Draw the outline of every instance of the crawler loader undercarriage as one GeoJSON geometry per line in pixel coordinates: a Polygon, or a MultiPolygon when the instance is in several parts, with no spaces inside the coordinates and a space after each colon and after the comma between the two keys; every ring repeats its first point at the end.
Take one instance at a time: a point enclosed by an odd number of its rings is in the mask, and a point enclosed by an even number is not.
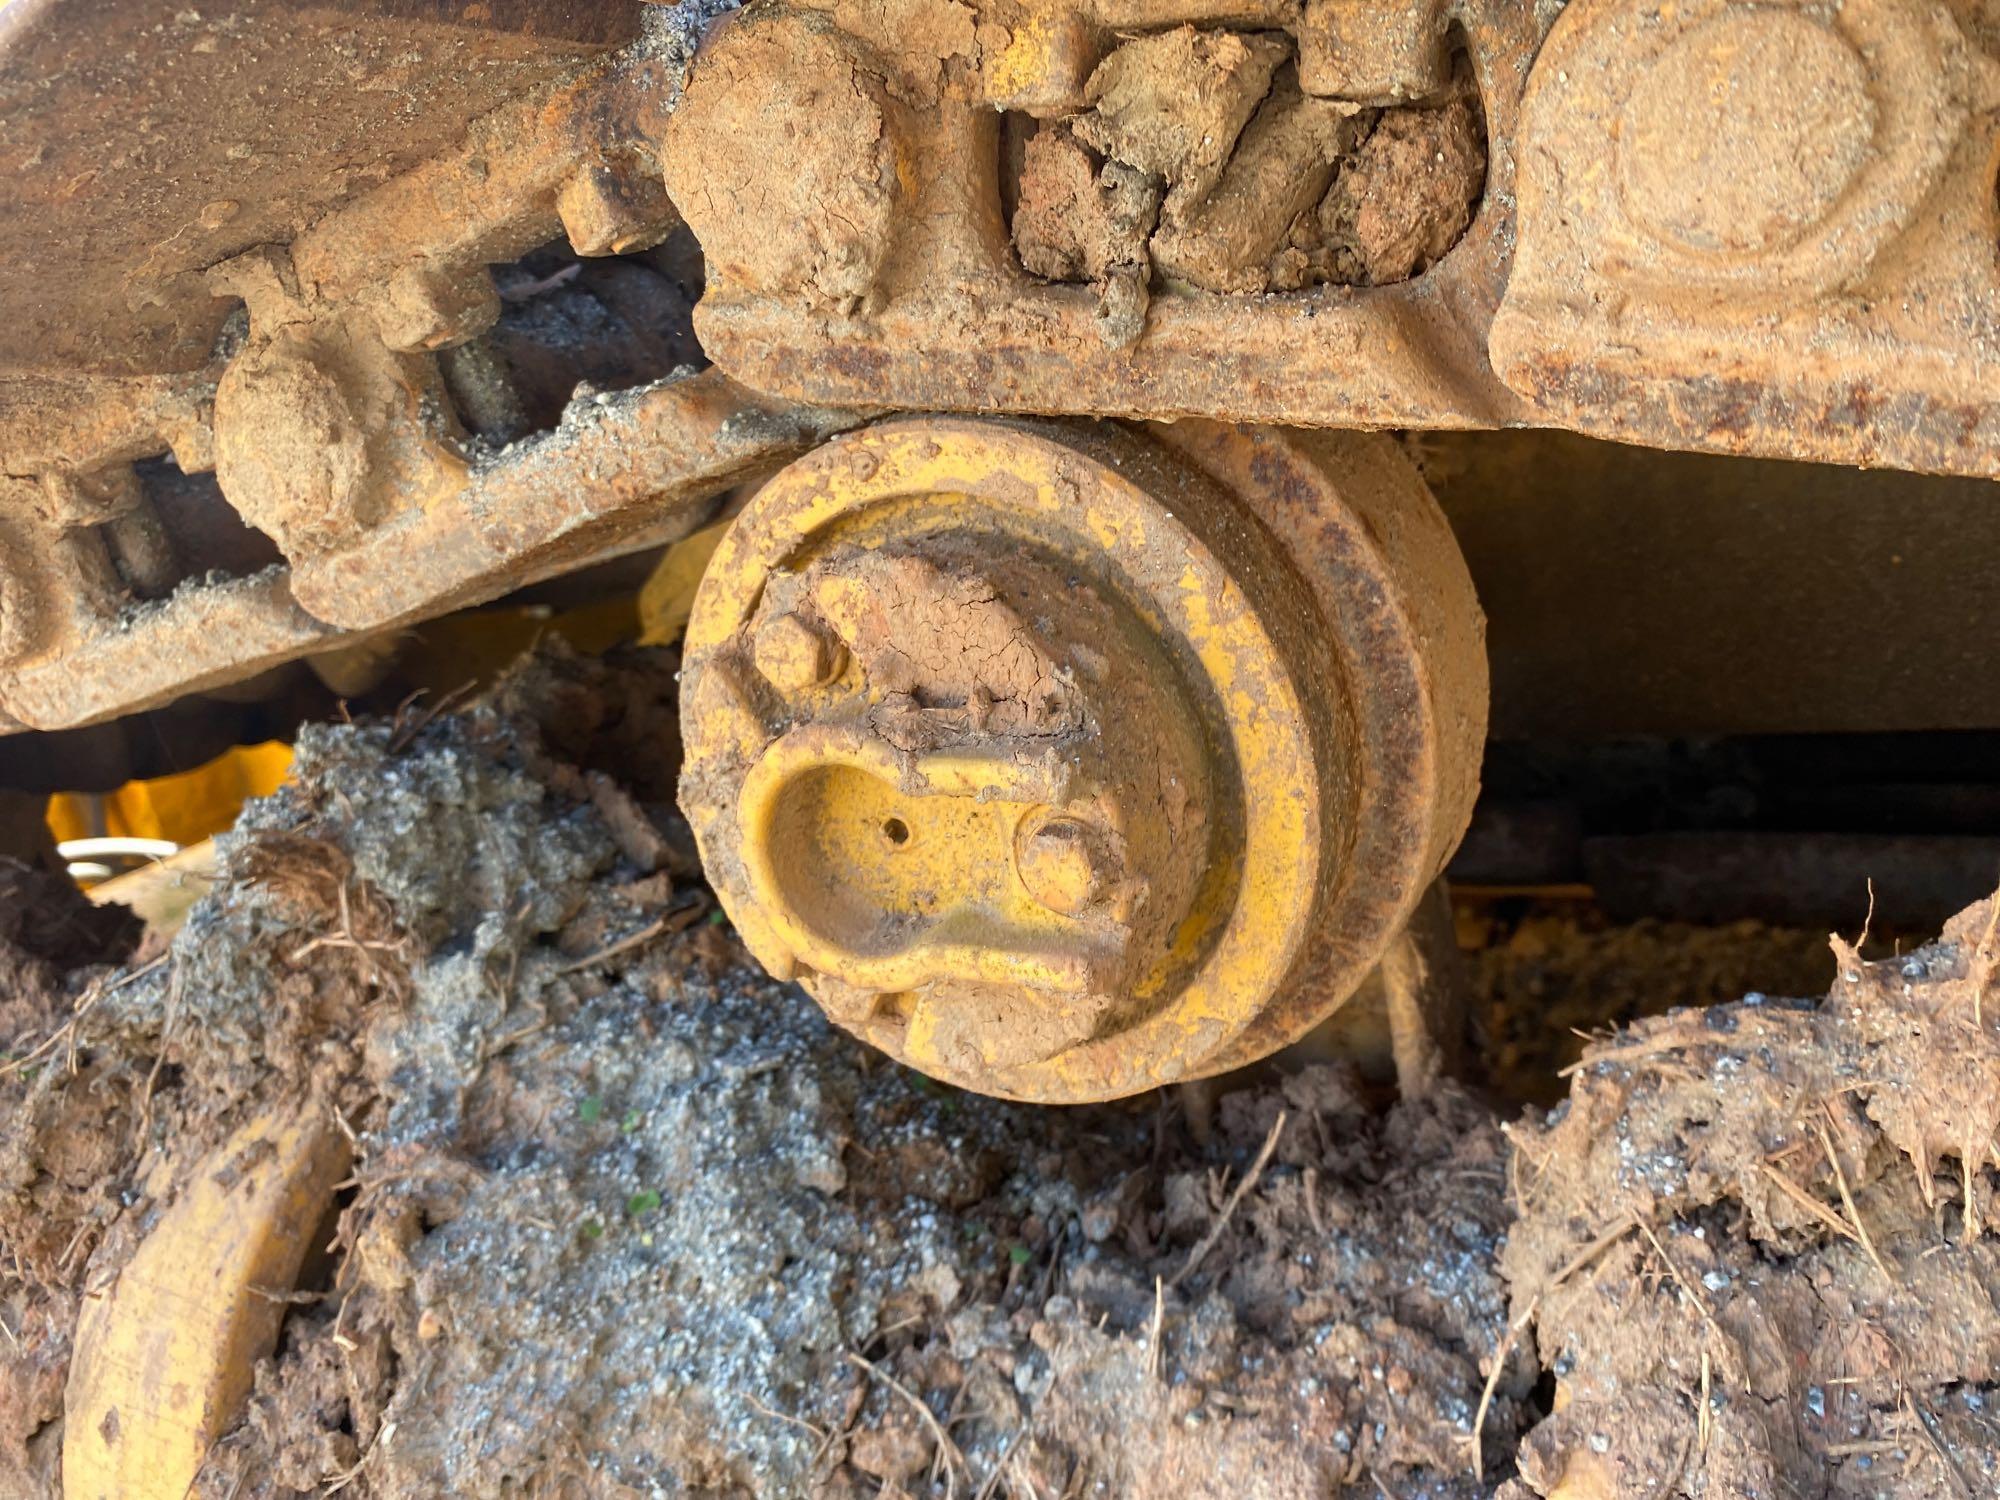
{"type": "MultiPolygon", "coordinates": [[[[719,893],[765,965],[801,980],[838,1021],[925,1070],[992,1093],[1098,1099],[1255,1060],[1329,1016],[1391,951],[1467,826],[1488,717],[1482,618],[1450,528],[1399,444],[1375,433],[1549,427],[1656,447],[2000,478],[2000,11],[1985,0],[1571,0],[895,0],[702,5],[173,3],[12,0],[0,28],[0,726],[57,732],[152,708],[694,531],[758,483],[712,567],[687,635],[685,804],[719,893]],[[640,275],[700,253],[693,331],[537,416],[509,342],[554,241],[560,279],[599,259],[640,275]]],[[[599,336],[583,327],[543,340],[572,354],[599,336]]]]}

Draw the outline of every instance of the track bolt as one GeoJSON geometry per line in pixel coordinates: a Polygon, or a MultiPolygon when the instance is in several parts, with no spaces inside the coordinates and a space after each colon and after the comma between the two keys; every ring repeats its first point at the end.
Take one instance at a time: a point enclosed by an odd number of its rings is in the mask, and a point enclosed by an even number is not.
{"type": "Polygon", "coordinates": [[[845,668],[847,657],[846,647],[822,628],[796,614],[785,613],[766,620],[755,632],[752,655],[758,671],[782,693],[799,693],[822,687],[836,679],[845,668]]]}
{"type": "Polygon", "coordinates": [[[401,352],[434,351],[465,342],[490,328],[497,321],[502,304],[490,274],[484,265],[455,268],[427,264],[407,267],[391,278],[376,318],[386,346],[401,352]]]}
{"type": "Polygon", "coordinates": [[[1027,891],[1040,905],[1066,916],[1078,917],[1107,895],[1121,873],[1115,858],[1096,829],[1079,819],[1056,815],[1031,827],[1016,845],[1016,868],[1027,891]]]}
{"type": "Polygon", "coordinates": [[[623,171],[601,166],[584,167],[562,186],[555,207],[573,250],[582,257],[629,253],[661,243],[681,221],[659,180],[634,167],[623,171]]]}

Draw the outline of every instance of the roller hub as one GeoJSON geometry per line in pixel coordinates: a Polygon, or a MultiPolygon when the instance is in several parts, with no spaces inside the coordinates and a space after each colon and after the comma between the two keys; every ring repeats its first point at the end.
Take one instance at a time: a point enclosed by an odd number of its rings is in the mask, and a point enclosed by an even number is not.
{"type": "MultiPolygon", "coordinates": [[[[1190,425],[1185,431],[931,419],[895,421],[844,437],[782,471],[753,499],[718,550],[694,607],[682,689],[689,750],[681,793],[718,892],[755,955],[775,973],[796,977],[838,1023],[926,1073],[987,1093],[1063,1102],[1114,1097],[1243,1063],[1295,1037],[1353,990],[1462,829],[1470,792],[1441,799],[1438,749],[1476,766],[1478,735],[1440,733],[1426,653],[1454,642],[1423,641],[1401,609],[1399,563],[1370,549],[1365,519],[1291,538],[1284,496],[1247,492],[1289,478],[1331,495],[1328,470],[1294,441],[1190,425]],[[1371,627],[1355,648],[1393,656],[1393,670],[1362,683],[1339,646],[1349,624],[1371,627]],[[1311,564],[1317,548],[1350,531],[1364,556],[1311,564]],[[1383,688],[1401,698],[1387,742],[1369,705],[1383,688]],[[1375,587],[1360,601],[1335,598],[1358,560],[1375,587]]],[[[1415,476],[1390,468],[1354,477],[1378,501],[1450,538],[1415,476]]],[[[1453,550],[1460,634],[1477,646],[1477,612],[1453,550]]],[[[1453,722],[1484,726],[1484,668],[1453,722]]]]}

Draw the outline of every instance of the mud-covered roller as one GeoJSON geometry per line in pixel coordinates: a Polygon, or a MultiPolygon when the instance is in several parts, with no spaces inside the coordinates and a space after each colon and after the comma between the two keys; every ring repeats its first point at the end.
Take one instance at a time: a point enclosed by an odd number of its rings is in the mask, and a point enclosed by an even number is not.
{"type": "Polygon", "coordinates": [[[1345,1002],[1398,933],[1465,830],[1487,721],[1483,621],[1450,528],[1412,467],[1388,438],[1184,423],[1157,427],[935,418],[895,420],[842,437],[778,473],[735,521],[708,571],[690,623],[681,696],[688,752],[680,791],[714,885],[753,953],[777,976],[797,978],[837,1023],[925,1073],[988,1094],[1047,1101],[1099,1101],[1244,1065],[1294,1040],[1345,1002]]]}

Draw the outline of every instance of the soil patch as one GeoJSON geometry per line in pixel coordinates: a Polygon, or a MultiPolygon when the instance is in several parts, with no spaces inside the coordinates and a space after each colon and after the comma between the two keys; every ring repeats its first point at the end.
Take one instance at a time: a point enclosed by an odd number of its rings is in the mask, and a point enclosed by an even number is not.
{"type": "Polygon", "coordinates": [[[1704,1007],[1758,995],[1823,996],[1835,977],[1835,962],[1824,933],[1744,921],[1717,927],[1662,921],[1610,923],[1595,908],[1574,903],[1508,903],[1458,904],[1459,941],[1466,950],[1484,1084],[1503,1104],[1554,1107],[1569,1093],[1568,1072],[1580,1058],[1590,1037],[1680,1007],[1704,1007]]]}
{"type": "Polygon", "coordinates": [[[72,1102],[43,1083],[71,1067],[65,1023],[106,990],[115,972],[108,966],[130,952],[140,926],[128,913],[92,907],[68,879],[11,861],[0,861],[0,1122],[0,1333],[0,1494],[44,1492],[54,1483],[56,1452],[50,1428],[60,1416],[62,1387],[77,1307],[76,1284],[94,1227],[101,1222],[99,1178],[110,1168],[99,1109],[121,1115],[122,1090],[113,1082],[95,1108],[85,1103],[84,1090],[97,1079],[87,1063],[75,1076],[84,1080],[72,1102]]]}
{"type": "MultiPolygon", "coordinates": [[[[1990,903],[1965,914],[1933,946],[1875,965],[1841,947],[1831,998],[1668,1010],[1588,1047],[1566,1104],[1510,1125],[1455,1086],[1382,1109],[1337,1065],[1269,1066],[1223,1084],[1190,1115],[1174,1093],[1096,1109],[1029,1109],[944,1090],[835,1032],[805,997],[756,973],[688,870],[669,757],[649,764],[673,657],[648,653],[611,663],[545,658],[469,713],[310,729],[300,740],[297,779],[220,842],[220,879],[167,951],[121,968],[71,968],[2,948],[0,1120],[0,1494],[57,1495],[63,1386],[79,1298],[106,1289],[200,1158],[247,1118],[292,1099],[324,1099],[354,1133],[356,1169],[334,1217],[336,1254],[292,1309],[242,1419],[212,1451],[195,1493],[209,1497],[348,1495],[1317,1496],[1968,1496],[1995,1492],[2000,1310],[1995,1133],[2000,1127],[2000,945],[1990,903]]],[[[1710,999],[1718,963],[1658,966],[1655,988],[1600,979],[1695,942],[1685,933],[1576,933],[1525,952],[1519,923],[1489,999],[1529,972],[1556,985],[1555,1014],[1710,999]]]]}
{"type": "Polygon", "coordinates": [[[1521,1320],[1532,1322],[1544,1362],[1557,1376],[1555,1414],[1528,1437],[1520,1460],[1534,1494],[1571,1496],[1794,1495],[1968,1497],[2000,1492],[2000,1228],[1991,1169],[2000,1164],[2000,1032],[1994,1026],[1997,899],[1963,912],[1934,945],[1873,965],[1836,940],[1839,974],[1824,1004],[1754,1000],[1658,1017],[1588,1049],[1567,1103],[1543,1122],[1513,1128],[1519,1215],[1503,1257],[1521,1320]]]}
{"type": "MultiPolygon", "coordinates": [[[[127,974],[77,1024],[77,1072],[56,1067],[0,1098],[27,1149],[13,1179],[42,1201],[9,1222],[8,1249],[90,1227],[24,1294],[46,1327],[34,1418],[6,1433],[27,1493],[53,1493],[65,1335],[79,1287],[107,1285],[175,1187],[176,1175],[260,1104],[309,1088],[334,1101],[357,1135],[357,1166],[326,1297],[295,1308],[241,1423],[213,1452],[197,1492],[211,1497],[308,1494],[341,1479],[351,1495],[643,1494],[1292,1495],[1395,1482],[1403,1493],[1471,1493],[1456,1475],[1506,1308],[1495,1261],[1505,1217],[1505,1145],[1486,1111],[1455,1090],[1376,1114],[1345,1072],[1323,1065],[1225,1093],[1198,1133],[1164,1097],[1095,1110],[1032,1110],[947,1092],[836,1033],[807,999],[753,971],[732,937],[630,824],[644,806],[551,752],[526,713],[543,705],[575,743],[605,669],[573,662],[499,694],[513,710],[308,731],[294,782],[222,841],[220,882],[155,968],[127,974]],[[87,1163],[57,1160],[63,1138],[89,1143],[87,1163]],[[56,1180],[85,1203],[50,1211],[56,1180]]],[[[1517,1359],[1488,1418],[1506,1436],[1525,1426],[1532,1371],[1517,1359]]]]}

